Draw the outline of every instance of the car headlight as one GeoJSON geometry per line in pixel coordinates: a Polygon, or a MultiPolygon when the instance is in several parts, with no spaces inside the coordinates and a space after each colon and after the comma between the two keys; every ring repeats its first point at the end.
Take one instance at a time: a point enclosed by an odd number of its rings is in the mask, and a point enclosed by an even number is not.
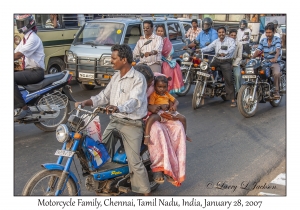
{"type": "Polygon", "coordinates": [[[208,63],[204,61],[202,61],[200,65],[201,70],[206,70],[208,67],[208,63]]]}
{"type": "Polygon", "coordinates": [[[56,136],[57,140],[61,143],[63,143],[67,141],[69,137],[69,131],[68,127],[64,124],[62,124],[58,126],[56,130],[56,136]]]}
{"type": "Polygon", "coordinates": [[[19,35],[15,35],[14,38],[14,44],[19,45],[19,44],[21,41],[21,37],[19,35]]]}
{"type": "Polygon", "coordinates": [[[190,56],[189,53],[184,53],[182,56],[182,60],[186,62],[190,60],[190,56]]]}
{"type": "Polygon", "coordinates": [[[246,74],[254,74],[254,69],[252,68],[246,68],[245,71],[246,74]]]}
{"type": "Polygon", "coordinates": [[[103,62],[103,66],[112,66],[111,61],[111,57],[104,57],[103,62]]]}
{"type": "Polygon", "coordinates": [[[75,54],[71,52],[69,52],[67,60],[69,61],[67,62],[75,62],[76,60],[76,54],[75,54]]]}

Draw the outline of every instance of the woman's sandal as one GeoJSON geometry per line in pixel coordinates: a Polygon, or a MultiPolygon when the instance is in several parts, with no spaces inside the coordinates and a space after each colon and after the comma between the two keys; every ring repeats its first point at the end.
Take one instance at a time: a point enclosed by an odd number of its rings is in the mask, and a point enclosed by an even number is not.
{"type": "Polygon", "coordinates": [[[155,182],[159,184],[163,184],[164,183],[164,179],[163,174],[162,172],[154,172],[153,174],[153,178],[155,182]]]}
{"type": "Polygon", "coordinates": [[[166,177],[168,182],[170,182],[172,184],[176,181],[170,176],[165,174],[166,177]]]}

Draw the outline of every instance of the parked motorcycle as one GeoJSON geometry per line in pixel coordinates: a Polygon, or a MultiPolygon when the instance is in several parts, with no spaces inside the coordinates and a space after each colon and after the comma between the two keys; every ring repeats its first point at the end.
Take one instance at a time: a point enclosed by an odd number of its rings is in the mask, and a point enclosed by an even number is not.
{"type": "MultiPolygon", "coordinates": [[[[245,68],[242,72],[242,78],[245,79],[245,83],[241,87],[238,93],[237,102],[240,113],[246,118],[251,117],[255,115],[257,109],[258,103],[264,103],[269,102],[274,107],[278,107],[282,99],[284,93],[286,93],[286,70],[284,61],[279,62],[281,74],[279,91],[280,95],[280,99],[275,99],[273,94],[275,90],[274,81],[270,67],[271,67],[272,63],[267,59],[262,57],[259,59],[251,59],[247,64],[245,68]]],[[[277,52],[270,52],[269,55],[273,55],[277,52]]]]}
{"type": "MultiPolygon", "coordinates": [[[[86,177],[85,186],[89,191],[93,191],[98,195],[118,195],[122,193],[127,193],[131,191],[130,176],[127,158],[122,141],[122,135],[116,130],[113,131],[116,138],[120,139],[121,145],[112,158],[112,162],[108,162],[109,156],[105,146],[100,141],[96,141],[88,136],[86,130],[87,125],[100,113],[106,113],[106,108],[102,107],[98,107],[91,111],[83,109],[79,106],[76,113],[70,116],[67,124],[61,124],[56,131],[56,137],[59,142],[63,144],[62,149],[54,153],[59,156],[56,163],[47,163],[42,165],[45,169],[37,173],[28,181],[23,190],[22,195],[42,195],[46,196],[53,195],[57,196],[62,195],[81,195],[81,187],[75,174],[69,169],[76,153],[82,167],[83,176],[86,177]],[[62,165],[63,157],[67,157],[66,165],[62,165]]],[[[140,155],[148,173],[151,191],[155,190],[160,185],[153,180],[152,171],[150,167],[150,158],[147,146],[142,143],[140,155]]]]}
{"type": "Polygon", "coordinates": [[[188,93],[190,89],[192,84],[196,84],[197,78],[197,70],[198,72],[200,68],[199,67],[201,62],[200,57],[200,53],[198,52],[199,46],[199,42],[196,40],[193,41],[196,45],[195,49],[187,49],[185,53],[179,57],[182,59],[181,65],[182,76],[184,85],[184,89],[180,92],[177,92],[176,95],[180,96],[184,96],[188,93]]]}
{"type": "MultiPolygon", "coordinates": [[[[226,98],[225,85],[224,81],[220,81],[213,77],[213,71],[215,71],[215,67],[211,66],[210,66],[213,61],[213,59],[210,63],[208,58],[204,58],[204,56],[212,56],[210,55],[204,55],[201,51],[201,61],[202,61],[196,73],[196,85],[193,94],[192,106],[194,110],[195,109],[199,108],[200,106],[204,104],[204,100],[205,96],[212,98],[216,96],[217,97],[221,97],[225,102],[226,98]]],[[[226,46],[221,46],[224,47],[226,46]]]]}
{"type": "MultiPolygon", "coordinates": [[[[69,100],[75,101],[71,95],[71,88],[68,84],[71,82],[72,76],[66,69],[65,71],[58,73],[45,75],[44,80],[36,84],[31,84],[24,86],[18,86],[24,100],[32,112],[32,115],[16,121],[17,122],[26,124],[30,123],[34,123],[37,127],[44,131],[55,131],[58,126],[62,123],[66,122],[69,116],[68,112],[70,112],[70,104],[69,100]]],[[[14,116],[17,116],[21,112],[21,108],[14,109],[14,116]]]]}

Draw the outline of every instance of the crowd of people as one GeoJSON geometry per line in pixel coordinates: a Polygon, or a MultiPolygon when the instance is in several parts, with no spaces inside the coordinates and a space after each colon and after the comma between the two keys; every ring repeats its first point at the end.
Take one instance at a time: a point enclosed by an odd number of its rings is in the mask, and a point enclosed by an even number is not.
{"type": "MultiPolygon", "coordinates": [[[[156,27],[156,35],[153,30],[153,22],[146,19],[143,24],[144,34],[138,41],[134,50],[125,44],[111,46],[112,53],[111,58],[112,67],[116,72],[104,90],[89,99],[75,103],[75,108],[79,105],[96,107],[106,105],[112,112],[109,123],[103,134],[103,142],[112,158],[117,139],[114,138],[113,132],[115,128],[122,134],[124,147],[126,152],[131,176],[131,187],[133,192],[149,195],[150,191],[150,186],[147,172],[140,157],[140,148],[142,143],[147,144],[150,153],[151,167],[154,174],[154,180],[160,184],[164,182],[164,175],[174,186],[180,186],[185,179],[186,149],[186,141],[192,141],[186,134],[187,119],[177,111],[178,101],[170,94],[182,91],[183,81],[179,65],[172,57],[174,50],[170,41],[165,35],[165,29],[163,25],[156,27]],[[144,55],[136,66],[132,66],[133,58],[142,52],[144,55]],[[144,45],[148,40],[152,40],[148,45],[144,45]]],[[[197,25],[197,20],[192,20],[193,27],[186,34],[191,40],[199,40],[201,51],[211,53],[216,56],[213,63],[222,73],[228,100],[231,100],[231,106],[236,107],[235,94],[241,85],[240,64],[244,44],[249,43],[251,34],[247,27],[247,20],[241,20],[239,30],[230,30],[228,37],[226,33],[226,27],[220,27],[216,30],[212,28],[212,18],[204,18],[202,30],[197,25]],[[232,70],[234,72],[235,86],[232,80],[232,70]],[[226,49],[220,47],[226,45],[226,49]],[[246,36],[244,32],[249,32],[246,36]]],[[[18,16],[16,20],[24,25],[18,27],[24,35],[24,39],[15,50],[14,60],[24,57],[24,71],[15,72],[15,108],[23,108],[21,114],[17,116],[17,120],[32,114],[26,105],[18,89],[18,85],[24,85],[41,81],[44,76],[44,54],[41,40],[34,32],[35,23],[33,17],[29,16],[18,16]]],[[[278,60],[280,60],[280,38],[275,36],[275,24],[268,24],[265,28],[266,38],[262,38],[253,57],[261,51],[267,54],[274,48],[277,52],[271,59],[276,88],[278,92],[278,60]]],[[[196,47],[193,41],[188,47],[196,47]]],[[[56,19],[51,15],[51,19],[56,19]]]]}

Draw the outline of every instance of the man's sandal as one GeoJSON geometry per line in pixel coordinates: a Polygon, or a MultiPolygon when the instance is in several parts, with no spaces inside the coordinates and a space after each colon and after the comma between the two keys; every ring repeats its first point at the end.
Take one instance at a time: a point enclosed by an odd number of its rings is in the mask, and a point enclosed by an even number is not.
{"type": "Polygon", "coordinates": [[[164,179],[163,174],[162,172],[154,172],[153,174],[153,178],[155,182],[159,184],[163,184],[164,183],[164,179]]]}

